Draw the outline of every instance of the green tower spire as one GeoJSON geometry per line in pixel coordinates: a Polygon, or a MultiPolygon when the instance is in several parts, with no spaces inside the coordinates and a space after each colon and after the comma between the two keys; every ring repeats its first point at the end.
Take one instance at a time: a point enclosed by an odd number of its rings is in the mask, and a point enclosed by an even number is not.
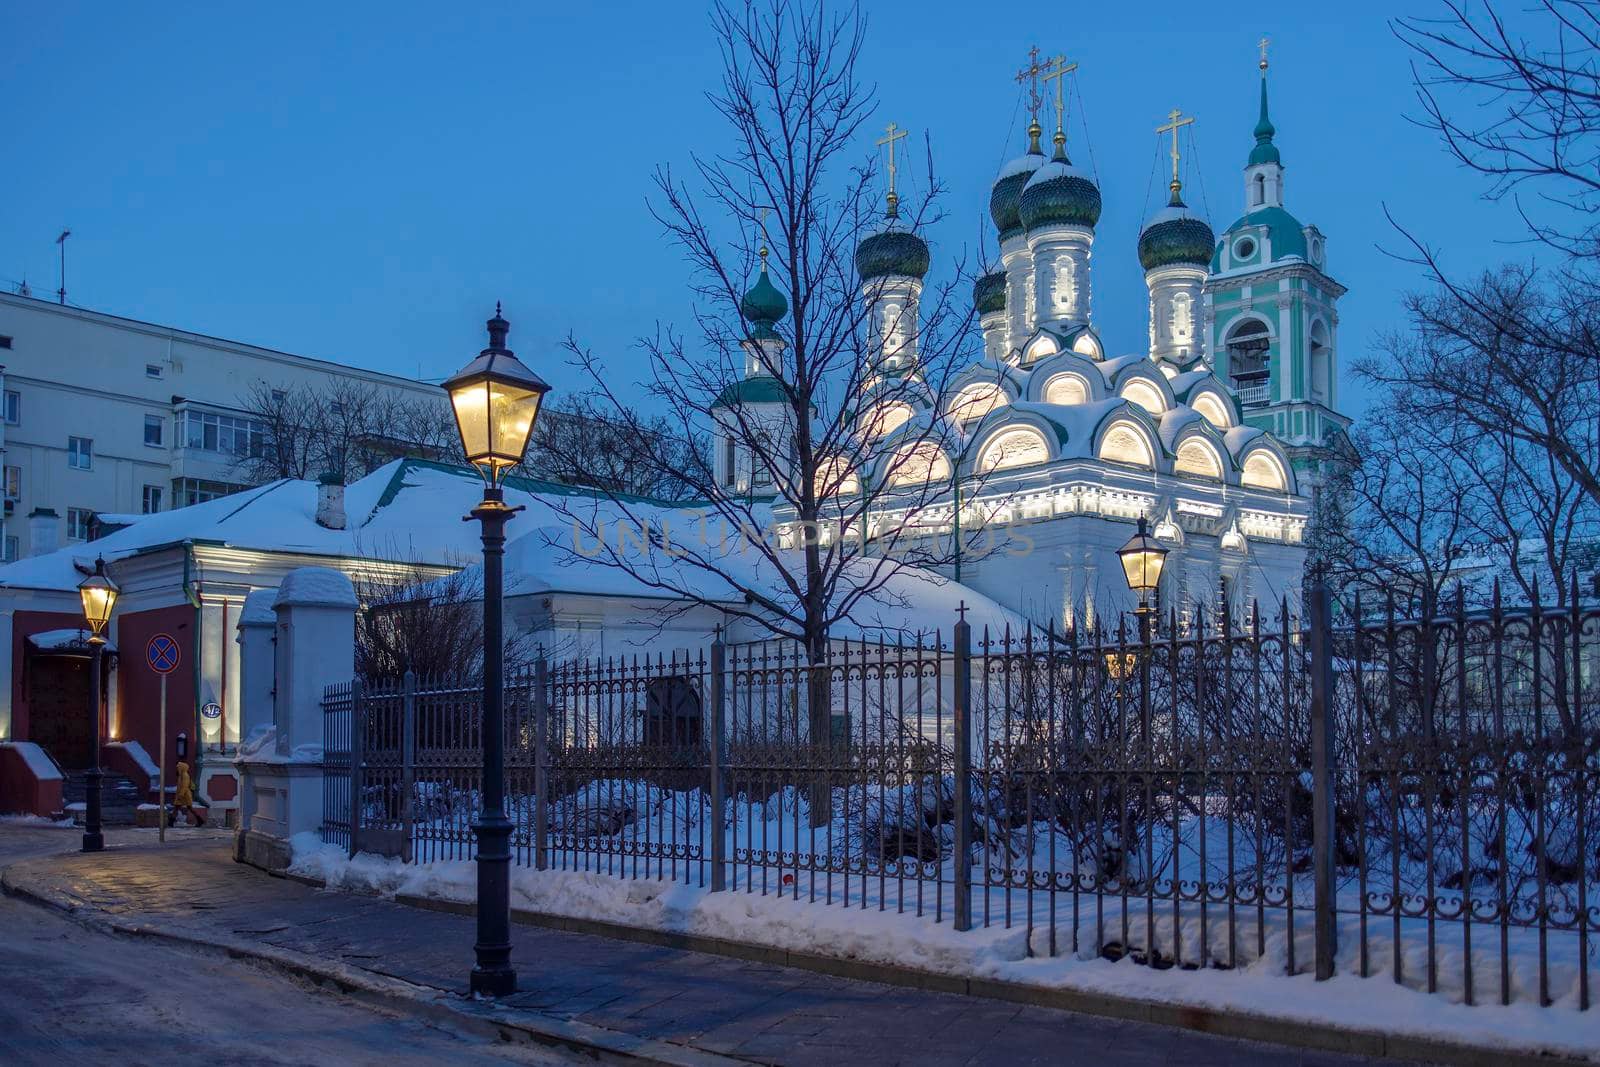
{"type": "Polygon", "coordinates": [[[1266,57],[1267,39],[1263,38],[1261,42],[1261,58],[1259,64],[1261,74],[1259,118],[1253,132],[1257,141],[1249,156],[1247,166],[1269,163],[1276,164],[1281,163],[1279,152],[1273,141],[1276,131],[1269,117],[1267,76],[1268,62],[1266,57]]]}

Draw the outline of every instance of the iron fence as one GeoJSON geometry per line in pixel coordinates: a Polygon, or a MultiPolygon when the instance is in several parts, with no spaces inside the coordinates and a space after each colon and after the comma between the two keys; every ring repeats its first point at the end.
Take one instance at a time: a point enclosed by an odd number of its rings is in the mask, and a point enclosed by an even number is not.
{"type": "MultiPolygon", "coordinates": [[[[1313,594],[1303,621],[1277,608],[1144,616],[1112,633],[972,632],[965,622],[902,644],[836,640],[819,663],[791,643],[716,644],[701,654],[539,664],[506,677],[508,805],[516,864],[911,914],[956,927],[1023,927],[1030,954],[1126,957],[1157,967],[1270,967],[1289,972],[1389,974],[1394,981],[1466,1001],[1563,1000],[1588,1008],[1592,939],[1600,918],[1590,893],[1600,873],[1600,613],[1592,609],[1436,610],[1399,620],[1391,604],[1333,627],[1326,598],[1313,594]]],[[[470,858],[480,798],[481,687],[462,681],[407,678],[328,690],[326,839],[420,863],[470,858]]]]}

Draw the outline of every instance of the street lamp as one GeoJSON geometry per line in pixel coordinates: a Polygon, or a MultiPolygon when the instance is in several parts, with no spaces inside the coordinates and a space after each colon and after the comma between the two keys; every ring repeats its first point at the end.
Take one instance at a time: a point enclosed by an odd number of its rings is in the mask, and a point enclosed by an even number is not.
{"type": "Polygon", "coordinates": [[[100,720],[100,698],[103,652],[106,641],[104,634],[110,620],[120,589],[105,573],[104,561],[101,557],[96,560],[95,571],[78,586],[83,614],[91,633],[89,640],[90,647],[89,700],[93,743],[90,766],[85,776],[85,824],[81,848],[85,852],[100,852],[104,846],[102,827],[102,772],[100,766],[101,729],[100,720]]]}
{"type": "Polygon", "coordinates": [[[1118,662],[1113,661],[1114,653],[1107,656],[1108,671],[1121,680],[1130,676],[1136,664],[1141,674],[1141,704],[1148,720],[1149,690],[1149,645],[1151,641],[1155,610],[1149,604],[1149,594],[1157,588],[1168,550],[1149,533],[1146,517],[1140,516],[1134,536],[1117,551],[1129,588],[1139,595],[1139,605],[1135,612],[1138,623],[1141,650],[1136,654],[1128,654],[1124,645],[1118,662]]]}
{"type": "Polygon", "coordinates": [[[523,459],[547,384],[523,364],[504,345],[510,327],[497,302],[496,315],[487,322],[490,345],[442,386],[449,395],[466,459],[477,467],[485,483],[484,499],[468,516],[480,520],[482,531],[484,674],[482,807],[472,827],[477,839],[477,937],[470,986],[472,993],[495,997],[513,994],[517,977],[510,963],[509,867],[512,824],[505,812],[504,766],[502,597],[505,524],[519,509],[504,504],[502,482],[507,471],[523,459]]]}

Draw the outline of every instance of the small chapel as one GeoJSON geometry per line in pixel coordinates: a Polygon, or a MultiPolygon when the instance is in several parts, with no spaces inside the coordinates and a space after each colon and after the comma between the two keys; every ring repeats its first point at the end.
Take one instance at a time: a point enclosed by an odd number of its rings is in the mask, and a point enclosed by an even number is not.
{"type": "MultiPolygon", "coordinates": [[[[830,492],[848,494],[876,485],[866,522],[872,530],[908,521],[941,524],[960,540],[988,527],[1007,530],[1006,548],[958,560],[945,574],[1039,624],[1071,629],[1113,625],[1133,602],[1116,557],[1141,518],[1169,552],[1157,599],[1183,623],[1222,606],[1297,611],[1314,497],[1350,423],[1337,408],[1337,302],[1346,289],[1327,273],[1325,237],[1289,212],[1276,129],[1269,116],[1266,41],[1261,42],[1259,112],[1242,172],[1242,214],[1219,234],[1185,202],[1179,166],[1179,131],[1193,121],[1175,110],[1157,134],[1171,135],[1172,175],[1165,204],[1145,221],[1135,247],[1109,251],[1138,256],[1148,291],[1148,346],[1137,352],[1109,353],[1093,313],[1093,259],[1103,196],[1093,177],[1068,155],[1061,82],[1077,65],[1033,54],[1018,78],[1031,86],[1025,151],[999,168],[988,199],[999,261],[975,279],[971,293],[983,347],[948,386],[920,401],[903,389],[874,409],[869,388],[858,425],[870,460],[830,483],[830,492]],[[1055,82],[1056,126],[1048,151],[1043,143],[1040,84],[1055,82]],[[938,490],[902,507],[893,488],[914,485],[938,490]]],[[[898,219],[889,128],[890,186],[884,221],[857,246],[855,265],[873,327],[868,381],[918,375],[918,304],[932,259],[927,242],[898,219]]],[[[781,433],[785,420],[770,353],[759,359],[752,346],[782,346],[777,327],[788,307],[764,268],[742,307],[753,337],[747,372],[712,404],[718,477],[754,495],[775,496],[781,473],[740,450],[725,409],[781,433]]],[[[794,510],[778,498],[773,509],[780,522],[794,510]]]]}

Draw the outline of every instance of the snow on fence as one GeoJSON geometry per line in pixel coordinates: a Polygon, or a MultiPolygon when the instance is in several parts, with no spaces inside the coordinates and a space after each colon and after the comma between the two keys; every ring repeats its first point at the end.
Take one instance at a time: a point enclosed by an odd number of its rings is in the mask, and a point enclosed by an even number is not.
{"type": "MultiPolygon", "coordinates": [[[[1032,954],[1130,957],[1155,967],[1273,967],[1292,973],[1379,975],[1456,1000],[1589,1004],[1600,861],[1600,612],[1592,608],[1432,611],[1405,621],[1388,608],[1335,629],[1316,595],[1305,627],[1287,616],[1175,614],[1112,634],[972,633],[964,622],[906,645],[837,641],[815,666],[792,644],[714,645],[703,654],[536,665],[505,680],[507,780],[515,863],[920,915],[937,924],[1025,927],[1032,954]]],[[[330,687],[326,700],[325,840],[418,863],[470,858],[480,800],[480,688],[408,675],[403,680],[330,687]]]]}

